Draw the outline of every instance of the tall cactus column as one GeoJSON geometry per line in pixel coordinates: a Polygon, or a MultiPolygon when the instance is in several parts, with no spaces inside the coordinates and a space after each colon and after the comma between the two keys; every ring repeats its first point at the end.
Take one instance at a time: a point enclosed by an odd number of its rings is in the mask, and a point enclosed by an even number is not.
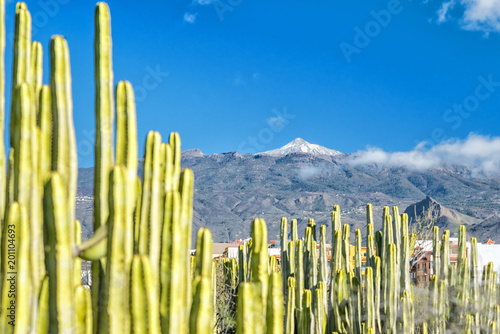
{"type": "Polygon", "coordinates": [[[164,206],[165,210],[162,232],[162,247],[160,261],[161,274],[160,279],[161,294],[160,299],[160,313],[162,333],[183,333],[188,331],[188,324],[190,308],[190,266],[189,255],[191,237],[190,232],[192,221],[192,207],[194,178],[191,170],[185,169],[181,175],[180,190],[173,190],[166,193],[164,206]]]}
{"type": "Polygon", "coordinates": [[[127,183],[125,169],[123,166],[115,166],[111,174],[110,181],[110,214],[108,222],[108,237],[107,266],[103,292],[100,297],[102,306],[99,333],[103,333],[130,332],[129,302],[129,277],[130,267],[132,260],[132,254],[125,252],[132,245],[128,245],[124,242],[132,242],[132,240],[124,238],[127,232],[127,222],[131,217],[125,216],[132,213],[126,209],[127,199],[127,183]]]}
{"type": "Polygon", "coordinates": [[[255,300],[254,303],[254,314],[255,328],[256,332],[265,332],[266,321],[266,317],[268,286],[268,248],[267,227],[265,222],[263,219],[257,218],[252,222],[252,239],[253,243],[252,256],[252,280],[254,291],[255,300]]]}
{"type": "Polygon", "coordinates": [[[72,238],[69,219],[66,187],[63,180],[58,173],[54,173],[45,186],[44,197],[44,215],[45,235],[47,239],[46,254],[46,263],[49,280],[49,311],[50,317],[49,328],[49,332],[54,333],[68,333],[76,327],[74,274],[73,266],[74,262],[72,251],[72,238]]]}
{"type": "Polygon", "coordinates": [[[213,334],[213,320],[214,318],[213,311],[212,266],[212,235],[208,229],[203,228],[198,231],[196,254],[197,259],[194,285],[194,299],[190,315],[190,332],[200,334],[213,334]]]}
{"type": "MultiPolygon", "coordinates": [[[[95,163],[94,190],[94,232],[106,223],[109,213],[107,197],[109,190],[109,174],[113,166],[113,122],[114,118],[113,91],[112,48],[111,29],[109,8],[105,3],[101,2],[97,4],[95,11],[95,37],[94,42],[95,56],[95,81],[96,85],[95,96],[96,134],[95,163]]],[[[94,332],[97,332],[99,324],[99,318],[98,307],[100,291],[102,287],[104,278],[103,273],[104,269],[104,265],[103,261],[94,261],[92,265],[92,301],[94,312],[94,332]]]]}
{"type": "Polygon", "coordinates": [[[288,262],[286,261],[288,257],[288,248],[287,250],[288,244],[288,222],[286,217],[282,217],[281,222],[280,236],[281,256],[281,268],[282,278],[283,294],[286,299],[287,292],[286,285],[287,287],[287,282],[289,275],[289,270],[287,266],[288,262]]]}

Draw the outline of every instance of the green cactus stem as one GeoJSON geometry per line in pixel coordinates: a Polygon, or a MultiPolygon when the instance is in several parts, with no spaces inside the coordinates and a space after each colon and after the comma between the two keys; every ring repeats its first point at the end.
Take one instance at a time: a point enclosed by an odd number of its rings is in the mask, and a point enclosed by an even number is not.
{"type": "Polygon", "coordinates": [[[269,292],[267,298],[267,329],[266,334],[283,334],[284,328],[283,324],[284,310],[283,298],[282,285],[282,281],[281,276],[279,272],[272,272],[269,277],[269,292]]]}
{"type": "Polygon", "coordinates": [[[251,334],[258,333],[255,331],[254,314],[253,293],[252,284],[248,282],[245,282],[240,285],[238,289],[237,306],[237,323],[236,334],[251,334]]]}
{"type": "Polygon", "coordinates": [[[49,310],[50,316],[49,329],[49,333],[67,332],[71,331],[76,325],[75,296],[74,285],[74,259],[72,253],[72,241],[74,234],[71,230],[70,226],[72,226],[68,212],[68,203],[67,188],[62,177],[56,172],[54,172],[45,186],[44,191],[44,226],[45,246],[46,254],[45,258],[49,282],[49,310]]]}
{"type": "Polygon", "coordinates": [[[104,288],[101,294],[101,304],[99,331],[101,333],[130,332],[130,318],[129,303],[130,279],[127,274],[131,269],[132,255],[125,250],[131,248],[133,240],[125,237],[131,227],[127,222],[131,221],[132,216],[126,217],[132,214],[127,208],[127,192],[128,186],[125,167],[118,165],[113,168],[110,177],[110,189],[108,229],[108,234],[107,265],[104,283],[104,288]],[[130,244],[125,244],[126,240],[130,244]]]}
{"type": "Polygon", "coordinates": [[[288,292],[287,293],[286,311],[285,318],[285,334],[295,334],[295,310],[296,306],[295,291],[295,277],[289,277],[287,287],[288,292]]]}
{"type": "Polygon", "coordinates": [[[289,277],[287,265],[288,264],[286,260],[288,251],[287,247],[288,243],[288,222],[286,217],[282,217],[281,222],[280,236],[281,256],[282,261],[281,263],[282,283],[283,289],[283,294],[286,299],[286,285],[288,277],[289,277]]]}
{"type": "Polygon", "coordinates": [[[148,255],[134,255],[131,267],[131,282],[130,286],[131,322],[131,333],[147,333],[158,334],[161,332],[160,325],[160,320],[158,316],[159,312],[155,279],[152,274],[152,268],[148,255]]]}

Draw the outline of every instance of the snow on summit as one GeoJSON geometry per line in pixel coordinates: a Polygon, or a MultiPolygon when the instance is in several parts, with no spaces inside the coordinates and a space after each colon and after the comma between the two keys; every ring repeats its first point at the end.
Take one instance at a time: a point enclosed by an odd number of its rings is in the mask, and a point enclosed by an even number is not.
{"type": "Polygon", "coordinates": [[[280,148],[264,152],[260,154],[276,155],[285,155],[291,153],[306,153],[314,155],[339,155],[343,153],[341,152],[330,149],[316,144],[312,144],[308,142],[301,138],[297,138],[292,141],[284,146],[280,148]]]}

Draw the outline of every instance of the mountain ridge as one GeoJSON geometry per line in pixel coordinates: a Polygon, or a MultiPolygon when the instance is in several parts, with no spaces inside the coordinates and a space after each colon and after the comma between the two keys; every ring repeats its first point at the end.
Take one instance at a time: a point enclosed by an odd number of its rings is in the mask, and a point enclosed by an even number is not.
{"type": "MultiPolygon", "coordinates": [[[[456,211],[464,219],[469,219],[470,231],[480,231],[481,235],[489,235],[494,241],[500,241],[500,220],[494,217],[500,217],[500,178],[473,179],[461,170],[437,169],[425,171],[416,171],[405,168],[376,168],[368,166],[352,166],[342,155],[330,156],[299,153],[290,153],[286,155],[240,154],[235,152],[205,155],[200,150],[189,150],[182,153],[182,166],[193,170],[195,176],[193,236],[199,227],[210,227],[215,241],[228,241],[249,237],[252,220],[256,217],[263,217],[268,224],[270,240],[279,237],[279,222],[282,216],[298,219],[300,235],[304,231],[308,218],[314,218],[317,224],[330,224],[331,211],[334,204],[339,204],[342,211],[342,221],[351,224],[351,231],[359,227],[365,234],[366,226],[365,203],[373,203],[376,230],[381,227],[381,215],[383,206],[398,205],[401,211],[429,196],[445,208],[456,211]],[[477,224],[488,219],[488,223],[483,228],[477,224]]],[[[79,170],[77,214],[88,237],[92,228],[93,167],[79,170]]],[[[142,163],[138,175],[142,175],[142,163]]]]}

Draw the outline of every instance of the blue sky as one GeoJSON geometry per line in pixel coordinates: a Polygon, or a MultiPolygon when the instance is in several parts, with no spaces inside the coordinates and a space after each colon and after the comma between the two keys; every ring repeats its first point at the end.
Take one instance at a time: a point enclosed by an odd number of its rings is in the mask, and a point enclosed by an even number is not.
{"type": "MultiPolygon", "coordinates": [[[[500,1],[472,0],[430,1],[319,1],[205,0],[150,1],[138,5],[138,1],[110,0],[112,19],[115,82],[126,79],[132,82],[137,95],[138,126],[141,154],[147,132],[151,129],[158,130],[166,139],[170,131],[180,132],[184,149],[200,148],[205,154],[235,151],[253,153],[280,147],[297,137],[344,152],[356,152],[370,146],[387,152],[410,151],[421,141],[428,140],[425,150],[450,138],[466,140],[471,133],[494,138],[500,136],[500,22],[500,1]]],[[[43,42],[45,55],[45,82],[48,82],[48,47],[51,34],[62,34],[69,40],[72,67],[75,125],[79,152],[79,166],[93,166],[92,143],[94,139],[93,19],[95,2],[76,0],[38,0],[27,2],[34,24],[33,39],[43,42]]],[[[13,33],[15,3],[7,4],[7,33],[13,33]]],[[[7,78],[11,78],[12,44],[8,38],[6,53],[7,78]]]]}

